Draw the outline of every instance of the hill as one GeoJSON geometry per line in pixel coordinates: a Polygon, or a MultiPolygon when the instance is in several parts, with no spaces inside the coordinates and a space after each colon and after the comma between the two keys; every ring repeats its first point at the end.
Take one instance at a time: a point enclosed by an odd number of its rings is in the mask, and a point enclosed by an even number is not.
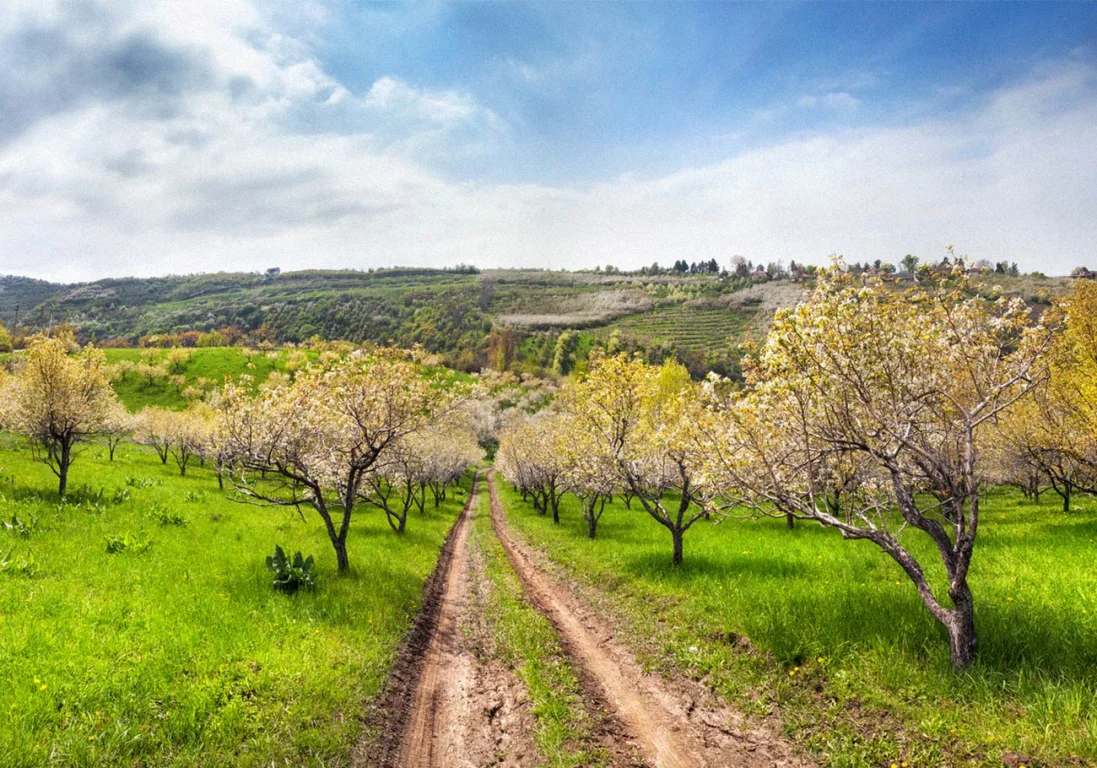
{"type": "MultiPolygon", "coordinates": [[[[718,274],[636,274],[459,268],[455,270],[411,269],[225,273],[149,278],[114,278],[79,284],[59,284],[19,277],[0,277],[0,321],[25,334],[65,322],[75,327],[80,339],[110,346],[167,345],[222,345],[242,338],[254,345],[300,342],[313,338],[423,345],[453,367],[471,371],[489,365],[533,374],[552,369],[565,373],[583,360],[594,346],[637,351],[652,361],[674,354],[697,376],[711,370],[733,375],[737,369],[738,343],[762,336],[776,308],[793,304],[803,296],[807,284],[790,279],[769,281],[718,274]]],[[[993,276],[995,282],[1039,305],[1067,289],[1067,278],[993,276]]]]}

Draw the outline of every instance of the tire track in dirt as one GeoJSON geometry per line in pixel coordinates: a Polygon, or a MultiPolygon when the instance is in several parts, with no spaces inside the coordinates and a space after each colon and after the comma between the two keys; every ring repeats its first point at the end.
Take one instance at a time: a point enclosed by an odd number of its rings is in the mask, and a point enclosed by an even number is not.
{"type": "Polygon", "coordinates": [[[502,768],[526,768],[539,762],[532,738],[532,720],[524,687],[509,669],[483,658],[484,616],[478,597],[485,577],[480,561],[472,562],[468,549],[470,517],[475,514],[480,479],[477,475],[464,510],[448,536],[437,565],[424,590],[424,604],[400,652],[386,688],[367,719],[366,733],[374,735],[357,746],[351,765],[378,768],[479,768],[486,765],[502,768]]]}
{"type": "Polygon", "coordinates": [[[496,490],[493,474],[488,473],[492,526],[530,600],[553,624],[567,653],[596,680],[615,717],[646,760],[654,768],[810,768],[815,764],[797,755],[792,747],[775,733],[747,725],[744,716],[716,703],[710,692],[689,681],[678,681],[672,687],[645,673],[630,654],[614,639],[611,631],[566,589],[555,583],[533,561],[527,548],[511,535],[496,490]]]}

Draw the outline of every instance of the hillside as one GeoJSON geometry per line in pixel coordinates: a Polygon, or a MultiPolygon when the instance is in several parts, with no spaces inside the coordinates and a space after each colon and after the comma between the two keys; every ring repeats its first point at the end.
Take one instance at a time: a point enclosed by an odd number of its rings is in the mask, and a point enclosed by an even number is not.
{"type": "MultiPolygon", "coordinates": [[[[374,271],[306,271],[282,273],[223,273],[152,278],[112,278],[89,283],[64,285],[18,277],[0,277],[0,321],[24,334],[62,323],[74,325],[81,340],[116,346],[156,343],[152,336],[191,333],[182,344],[222,344],[244,335],[252,344],[298,342],[314,337],[425,346],[452,366],[470,371],[487,365],[534,373],[552,369],[563,372],[582,362],[593,346],[633,350],[654,361],[673,354],[699,376],[710,370],[733,374],[737,370],[738,343],[762,335],[776,308],[793,304],[803,295],[806,284],[788,280],[761,283],[714,274],[650,275],[524,270],[470,270],[391,269],[374,271]],[[200,341],[197,334],[224,331],[200,341]]],[[[1067,289],[1067,278],[993,276],[995,283],[1039,305],[1067,289]]]]}

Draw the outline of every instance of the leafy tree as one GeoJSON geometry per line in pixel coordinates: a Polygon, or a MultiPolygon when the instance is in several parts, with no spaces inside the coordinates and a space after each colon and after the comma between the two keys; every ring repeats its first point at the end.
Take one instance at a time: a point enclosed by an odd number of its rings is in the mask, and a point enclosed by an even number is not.
{"type": "Polygon", "coordinates": [[[904,271],[909,274],[914,274],[918,267],[920,261],[918,257],[911,254],[907,254],[900,261],[904,271]]]}
{"type": "Polygon", "coordinates": [[[534,508],[543,515],[551,510],[554,523],[559,523],[559,503],[569,489],[563,452],[560,448],[568,438],[566,419],[557,411],[543,411],[533,417],[522,417],[514,420],[502,431],[496,459],[497,467],[507,481],[514,485],[524,496],[532,496],[534,508]]]}
{"type": "Polygon", "coordinates": [[[578,334],[573,331],[565,330],[558,335],[555,346],[552,366],[554,371],[562,376],[570,373],[574,366],[574,355],[578,342],[578,334]]]}
{"type": "Polygon", "coordinates": [[[683,534],[706,513],[697,500],[701,460],[700,445],[694,432],[701,408],[696,389],[685,367],[671,360],[656,368],[624,354],[595,360],[588,375],[564,394],[565,408],[571,415],[575,430],[585,435],[582,443],[595,453],[609,456],[607,469],[617,477],[616,483],[641,502],[645,511],[671,534],[673,551],[672,561],[676,566],[683,561],[683,534]]]}
{"type": "Polygon", "coordinates": [[[167,464],[176,435],[174,424],[175,419],[173,411],[157,406],[146,406],[134,416],[133,429],[133,436],[136,443],[153,447],[162,464],[167,464]]]}
{"type": "Polygon", "coordinates": [[[8,384],[6,421],[9,427],[30,439],[40,457],[58,477],[58,490],[61,497],[65,495],[70,467],[76,456],[74,449],[80,443],[91,440],[106,430],[118,401],[110,385],[103,352],[90,345],[70,355],[74,343],[72,335],[62,334],[54,337],[35,336],[30,341],[22,367],[8,384]]]}
{"type": "Polygon", "coordinates": [[[980,484],[985,476],[979,443],[992,424],[1045,377],[1049,329],[1033,325],[1022,300],[987,299],[967,288],[959,266],[947,280],[900,293],[875,280],[863,285],[834,269],[823,274],[810,301],[778,313],[759,357],[747,366],[748,389],[725,400],[714,396],[715,407],[705,429],[712,442],[708,472],[713,481],[722,483],[731,504],[741,504],[762,514],[790,514],[838,529],[846,539],[872,541],[897,562],[914,584],[927,610],[948,631],[952,664],[958,669],[969,666],[975,658],[974,598],[967,579],[979,524],[980,484]],[[932,542],[946,577],[945,595],[938,595],[914,552],[904,542],[905,531],[923,534],[932,542]],[[827,497],[842,472],[856,478],[843,496],[844,514],[836,514],[827,497]]]}
{"type": "Polygon", "coordinates": [[[219,406],[220,420],[217,441],[232,458],[235,465],[234,485],[242,495],[259,503],[274,505],[312,505],[322,520],[336,554],[339,571],[350,568],[346,544],[353,513],[367,475],[386,460],[402,440],[448,412],[456,395],[456,386],[426,372],[417,362],[421,355],[408,356],[398,350],[386,349],[372,352],[355,352],[345,358],[320,362],[298,373],[292,382],[253,394],[248,381],[226,384],[219,406]]]}

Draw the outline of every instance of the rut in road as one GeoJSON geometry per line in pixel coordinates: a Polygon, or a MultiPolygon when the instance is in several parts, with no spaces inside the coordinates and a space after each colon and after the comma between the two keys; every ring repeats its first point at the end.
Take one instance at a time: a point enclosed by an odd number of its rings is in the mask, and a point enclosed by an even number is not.
{"type": "Polygon", "coordinates": [[[541,610],[555,627],[568,654],[598,681],[616,716],[649,765],[659,768],[807,768],[814,763],[796,755],[795,750],[775,733],[746,723],[742,715],[718,705],[702,686],[681,681],[676,692],[651,675],[646,675],[631,655],[615,641],[610,630],[566,589],[555,583],[533,561],[527,548],[511,536],[497,495],[493,476],[489,473],[492,525],[532,603],[541,610]]]}
{"type": "Polygon", "coordinates": [[[435,572],[426,587],[424,605],[396,663],[389,685],[377,704],[372,718],[381,731],[370,744],[359,744],[351,765],[378,768],[526,768],[540,763],[532,737],[533,723],[523,685],[510,670],[481,652],[486,630],[484,612],[479,600],[485,578],[481,562],[468,551],[469,518],[475,514],[480,476],[474,480],[468,503],[449,536],[435,572]]]}

